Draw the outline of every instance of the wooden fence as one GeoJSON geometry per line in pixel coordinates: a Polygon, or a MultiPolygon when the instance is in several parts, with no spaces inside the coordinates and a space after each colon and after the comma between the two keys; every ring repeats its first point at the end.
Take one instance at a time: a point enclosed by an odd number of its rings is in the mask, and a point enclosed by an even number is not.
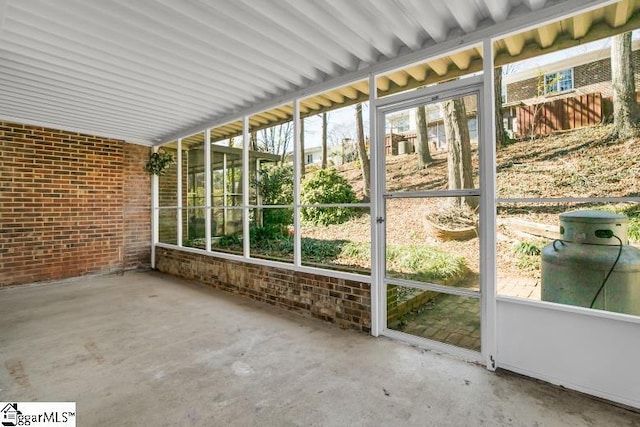
{"type": "Polygon", "coordinates": [[[568,130],[597,124],[602,122],[603,114],[603,101],[600,92],[592,94],[570,97],[528,106],[517,106],[516,111],[516,118],[518,124],[516,138],[545,135],[562,130],[568,130]]]}

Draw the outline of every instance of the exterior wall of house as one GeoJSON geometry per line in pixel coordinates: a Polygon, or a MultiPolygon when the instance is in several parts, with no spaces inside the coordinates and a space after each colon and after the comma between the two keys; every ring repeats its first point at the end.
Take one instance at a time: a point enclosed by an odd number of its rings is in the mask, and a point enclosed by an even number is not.
{"type": "Polygon", "coordinates": [[[160,271],[263,302],[305,315],[333,323],[342,328],[370,332],[371,320],[370,316],[371,304],[370,284],[365,283],[299,272],[283,268],[278,268],[223,259],[208,255],[160,247],[156,247],[156,268],[160,271]]]}
{"type": "MultiPolygon", "coordinates": [[[[612,97],[611,78],[611,65],[610,58],[605,58],[596,61],[580,65],[573,67],[574,71],[574,90],[561,94],[549,96],[545,98],[553,98],[565,96],[579,96],[594,93],[601,93],[603,99],[612,97]]],[[[538,78],[534,77],[528,79],[506,84],[507,94],[506,100],[508,103],[519,102],[540,102],[538,98],[538,78]]],[[[640,50],[637,50],[632,53],[635,75],[636,88],[640,90],[640,50]]],[[[545,73],[544,67],[541,72],[545,73]]]]}
{"type": "Polygon", "coordinates": [[[109,139],[45,128],[5,122],[0,123],[0,286],[16,285],[126,269],[149,264],[150,258],[150,181],[143,168],[149,153],[149,148],[109,139]]]}

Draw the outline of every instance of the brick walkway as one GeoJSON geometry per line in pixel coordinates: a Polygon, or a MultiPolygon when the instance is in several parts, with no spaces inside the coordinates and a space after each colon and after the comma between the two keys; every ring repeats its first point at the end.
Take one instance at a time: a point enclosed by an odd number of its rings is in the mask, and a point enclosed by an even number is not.
{"type": "MultiPolygon", "coordinates": [[[[479,299],[446,294],[439,294],[416,309],[388,325],[390,329],[401,331],[413,335],[477,351],[481,350],[480,339],[480,303],[479,299]]],[[[498,295],[540,300],[540,286],[538,281],[526,280],[508,280],[504,279],[498,281],[506,284],[498,289],[498,295]]]]}

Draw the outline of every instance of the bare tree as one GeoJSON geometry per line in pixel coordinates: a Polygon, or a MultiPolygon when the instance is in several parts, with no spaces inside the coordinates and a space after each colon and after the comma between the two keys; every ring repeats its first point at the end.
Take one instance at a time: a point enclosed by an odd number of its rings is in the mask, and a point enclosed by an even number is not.
{"type": "Polygon", "coordinates": [[[327,130],[328,125],[327,120],[327,112],[323,112],[322,115],[322,151],[321,168],[326,170],[327,166],[327,134],[328,128],[327,130]]]}
{"type": "Polygon", "coordinates": [[[363,190],[364,194],[367,199],[370,197],[370,162],[367,154],[364,133],[363,119],[362,108],[362,102],[355,105],[356,126],[358,155],[362,173],[363,181],[363,190]]]}
{"type": "MultiPolygon", "coordinates": [[[[444,101],[441,105],[444,121],[445,132],[448,152],[448,188],[451,190],[473,188],[473,183],[471,153],[471,148],[465,104],[462,98],[458,98],[444,101]]],[[[464,204],[471,208],[477,207],[477,197],[457,197],[451,199],[451,203],[460,207],[464,204]]]]}
{"type": "Polygon", "coordinates": [[[430,153],[428,137],[428,130],[425,106],[420,106],[416,108],[416,131],[417,135],[416,142],[416,151],[418,155],[417,160],[417,169],[423,169],[430,163],[434,161],[430,153]]]}
{"type": "Polygon", "coordinates": [[[636,94],[634,78],[633,62],[631,59],[631,48],[632,32],[627,32],[612,37],[611,54],[611,67],[613,96],[614,120],[612,133],[614,137],[625,139],[635,137],[639,135],[638,120],[638,105],[636,99],[636,94]]]}
{"type": "Polygon", "coordinates": [[[281,156],[281,162],[284,162],[289,146],[293,136],[293,122],[286,122],[286,123],[269,127],[265,129],[260,130],[257,135],[257,146],[258,150],[273,154],[277,154],[281,156]]]}

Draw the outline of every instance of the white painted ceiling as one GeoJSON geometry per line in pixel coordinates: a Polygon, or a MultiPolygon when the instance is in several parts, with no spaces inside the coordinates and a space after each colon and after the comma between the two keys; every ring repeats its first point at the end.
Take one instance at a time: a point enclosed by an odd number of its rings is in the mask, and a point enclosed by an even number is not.
{"type": "MultiPolygon", "coordinates": [[[[594,1],[526,0],[100,0],[0,0],[0,118],[111,137],[148,145],[237,113],[344,75],[353,74],[377,64],[504,23],[508,20],[570,4],[575,6],[598,3],[594,1]]],[[[519,49],[508,43],[505,48],[512,57],[519,49]]]]}

